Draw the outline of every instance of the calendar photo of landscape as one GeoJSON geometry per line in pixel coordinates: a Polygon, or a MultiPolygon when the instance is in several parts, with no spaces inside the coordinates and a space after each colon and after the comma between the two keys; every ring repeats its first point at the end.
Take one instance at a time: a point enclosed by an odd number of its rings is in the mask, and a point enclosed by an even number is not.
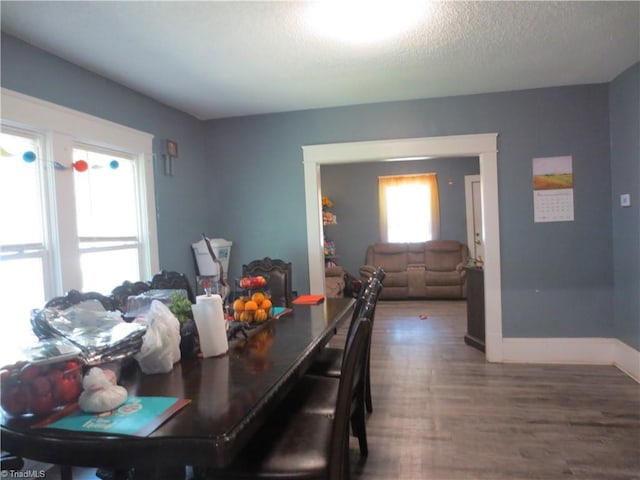
{"type": "Polygon", "coordinates": [[[562,189],[573,188],[573,175],[570,173],[564,173],[562,174],[553,174],[535,175],[533,184],[534,190],[562,189]]]}
{"type": "Polygon", "coordinates": [[[533,190],[546,190],[569,189],[573,188],[572,159],[569,155],[565,157],[557,157],[533,158],[533,190]]]}

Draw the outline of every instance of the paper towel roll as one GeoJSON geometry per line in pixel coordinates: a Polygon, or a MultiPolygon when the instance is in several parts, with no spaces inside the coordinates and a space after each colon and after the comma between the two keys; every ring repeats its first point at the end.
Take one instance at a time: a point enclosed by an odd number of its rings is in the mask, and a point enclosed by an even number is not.
{"type": "Polygon", "coordinates": [[[191,306],[198,331],[200,343],[200,348],[204,357],[209,357],[218,356],[224,354],[228,351],[228,345],[225,320],[224,316],[222,299],[220,295],[215,294],[210,296],[202,295],[196,297],[196,304],[191,306]]]}

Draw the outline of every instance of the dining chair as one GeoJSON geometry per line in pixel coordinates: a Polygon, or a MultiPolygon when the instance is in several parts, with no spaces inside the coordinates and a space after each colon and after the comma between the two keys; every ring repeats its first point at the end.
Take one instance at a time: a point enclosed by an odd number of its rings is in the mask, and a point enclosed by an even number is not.
{"type": "Polygon", "coordinates": [[[151,287],[149,282],[139,281],[134,282],[124,281],[123,283],[112,290],[110,297],[112,300],[115,308],[123,313],[126,313],[127,307],[127,301],[130,296],[136,296],[148,291],[151,287]]]}
{"type": "MultiPolygon", "coordinates": [[[[334,372],[332,368],[329,375],[314,373],[311,368],[303,377],[301,383],[308,382],[307,378],[325,378],[334,382],[334,393],[327,395],[315,395],[307,401],[305,409],[310,412],[327,415],[334,415],[333,406],[335,402],[333,398],[337,393],[337,386],[345,367],[345,357],[343,353],[347,350],[335,349],[336,354],[334,360],[340,364],[334,372]]],[[[371,336],[369,336],[369,344],[367,344],[362,376],[362,395],[354,395],[352,407],[351,428],[353,436],[357,438],[362,457],[368,456],[368,445],[365,419],[367,376],[369,372],[369,355],[371,336]]],[[[359,318],[365,318],[372,323],[375,309],[374,296],[379,293],[373,290],[369,295],[365,296],[365,300],[361,309],[359,318]]],[[[345,348],[356,324],[357,320],[350,324],[345,344],[345,348]]],[[[325,393],[330,392],[329,389],[325,389],[325,393]]]]}
{"type": "Polygon", "coordinates": [[[206,469],[204,478],[227,480],[235,479],[342,480],[350,479],[349,425],[353,412],[353,395],[359,396],[363,405],[363,376],[367,347],[371,330],[370,320],[361,317],[356,321],[345,350],[343,375],[338,380],[325,377],[305,377],[303,382],[298,383],[266,423],[236,457],[235,461],[225,469],[206,469]],[[333,398],[333,415],[316,412],[305,408],[309,400],[314,401],[318,398],[333,398]]]}
{"type": "MultiPolygon", "coordinates": [[[[309,374],[332,377],[339,377],[341,372],[344,349],[336,347],[325,347],[315,359],[308,371],[309,374]]],[[[354,314],[360,315],[364,307],[369,304],[371,309],[370,318],[373,326],[375,318],[375,310],[380,293],[383,287],[382,281],[385,275],[381,268],[377,268],[363,286],[354,308],[354,314]]],[[[365,380],[365,397],[366,409],[368,413],[372,413],[372,400],[370,378],[370,370],[369,359],[367,361],[365,380]]],[[[367,350],[370,351],[370,344],[367,350]]],[[[352,321],[356,319],[353,316],[352,321]]],[[[368,359],[370,355],[368,352],[368,359]]]]}
{"type": "Polygon", "coordinates": [[[187,297],[192,304],[196,304],[196,298],[191,283],[184,274],[174,271],[161,270],[160,272],[153,276],[150,285],[150,289],[184,289],[187,293],[187,297]]]}
{"type": "Polygon", "coordinates": [[[242,264],[242,276],[256,276],[261,275],[265,277],[267,281],[267,288],[271,296],[271,301],[274,306],[285,307],[291,307],[293,299],[292,284],[292,266],[291,262],[286,262],[280,259],[273,259],[269,257],[265,257],[262,259],[254,260],[247,264],[242,264]]]}
{"type": "Polygon", "coordinates": [[[77,290],[71,289],[63,296],[55,297],[49,300],[45,304],[45,308],[55,308],[63,310],[82,302],[86,301],[95,300],[99,301],[105,310],[115,310],[113,300],[109,297],[97,292],[88,292],[84,293],[77,290]]]}
{"type": "MultiPolygon", "coordinates": [[[[342,361],[344,350],[344,346],[340,347],[331,347],[327,346],[321,350],[314,360],[307,373],[325,376],[335,377],[339,377],[342,365],[342,361]]],[[[352,314],[347,331],[347,338],[356,319],[362,315],[364,308],[369,301],[372,291],[372,279],[371,277],[365,286],[361,291],[355,302],[352,314]]]]}
{"type": "Polygon", "coordinates": [[[44,309],[52,309],[65,310],[73,306],[86,301],[98,301],[105,310],[112,311],[116,310],[112,299],[98,292],[88,292],[84,293],[77,290],[71,289],[63,296],[55,297],[47,301],[42,310],[36,309],[32,311],[30,319],[32,330],[36,336],[40,339],[48,338],[52,336],[52,332],[47,323],[42,321],[44,317],[43,315],[44,309]]]}

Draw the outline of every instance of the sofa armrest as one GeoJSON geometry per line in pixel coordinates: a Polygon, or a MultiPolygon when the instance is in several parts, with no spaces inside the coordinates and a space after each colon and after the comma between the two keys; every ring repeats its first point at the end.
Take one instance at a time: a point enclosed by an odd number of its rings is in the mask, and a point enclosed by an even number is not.
{"type": "Polygon", "coordinates": [[[340,277],[344,276],[345,272],[342,266],[335,266],[333,267],[326,267],[325,270],[325,276],[328,277],[340,277]]]}
{"type": "Polygon", "coordinates": [[[364,265],[360,267],[359,272],[360,276],[364,279],[368,279],[375,271],[376,267],[372,265],[364,265]]]}

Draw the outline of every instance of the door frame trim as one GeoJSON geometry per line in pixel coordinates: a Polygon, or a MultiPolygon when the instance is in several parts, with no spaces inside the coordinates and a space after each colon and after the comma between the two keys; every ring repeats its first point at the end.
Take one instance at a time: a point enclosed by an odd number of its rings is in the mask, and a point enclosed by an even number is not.
{"type": "Polygon", "coordinates": [[[484,279],[485,283],[486,355],[488,361],[500,362],[503,358],[502,316],[500,254],[499,205],[497,164],[497,133],[476,134],[365,141],[302,146],[304,171],[309,273],[309,292],[314,293],[324,293],[324,260],[322,246],[321,185],[320,165],[396,160],[414,157],[479,157],[483,224],[483,241],[485,249],[484,279]]]}

